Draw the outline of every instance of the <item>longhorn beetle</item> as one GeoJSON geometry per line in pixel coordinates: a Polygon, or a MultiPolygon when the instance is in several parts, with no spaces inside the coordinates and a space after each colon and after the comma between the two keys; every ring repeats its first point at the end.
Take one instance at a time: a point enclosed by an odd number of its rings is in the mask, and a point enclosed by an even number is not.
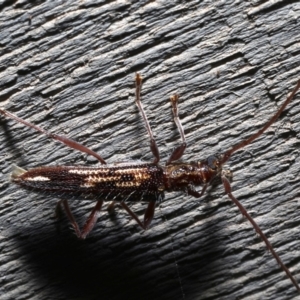
{"type": "Polygon", "coordinates": [[[178,160],[182,157],[187,146],[183,128],[178,115],[178,94],[170,97],[174,119],[181,137],[181,144],[175,148],[164,166],[159,164],[160,158],[159,151],[146,115],[143,108],[140,97],[142,81],[142,76],[138,72],[135,77],[136,87],[136,103],[144,121],[150,140],[150,148],[154,158],[153,163],[129,163],[107,164],[102,157],[90,149],[64,136],[56,135],[18,117],[5,110],[0,109],[1,114],[37,131],[72,148],[91,155],[98,159],[102,165],[95,167],[71,166],[42,167],[26,170],[16,167],[11,175],[11,181],[24,187],[54,193],[61,193],[73,196],[82,196],[86,198],[90,196],[97,201],[81,231],[70,209],[66,199],[58,201],[57,208],[63,207],[73,227],[78,238],[85,239],[96,223],[103,201],[111,200],[110,208],[113,208],[115,201],[119,203],[145,231],[150,225],[154,215],[156,203],[164,198],[164,191],[183,191],[197,198],[201,197],[214,178],[220,176],[226,193],[229,197],[238,207],[240,211],[250,222],[278,263],[293,283],[300,293],[300,288],[296,280],[281,260],[264,234],[259,227],[239,201],[233,196],[229,179],[231,175],[230,171],[222,170],[223,164],[227,162],[233,153],[249,144],[261,135],[271,125],[275,122],[300,88],[300,81],[275,114],[262,128],[252,135],[221,154],[210,156],[206,159],[189,162],[179,162],[178,160]],[[126,201],[140,201],[138,200],[149,202],[142,221],[140,221],[136,214],[127,206],[126,201]],[[197,191],[194,187],[202,185],[201,191],[197,191]]]}

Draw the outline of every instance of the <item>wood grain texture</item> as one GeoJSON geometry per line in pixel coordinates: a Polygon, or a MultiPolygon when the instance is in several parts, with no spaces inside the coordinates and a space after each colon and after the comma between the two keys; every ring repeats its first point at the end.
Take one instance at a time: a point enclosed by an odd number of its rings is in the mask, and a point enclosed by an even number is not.
{"type": "MultiPolygon", "coordinates": [[[[273,114],[300,78],[300,1],[83,1],[0,1],[0,106],[53,132],[66,135],[98,152],[108,162],[137,160],[152,161],[145,129],[134,102],[134,75],[137,70],[144,76],[142,100],[160,149],[163,163],[180,140],[172,118],[169,96],[176,92],[180,94],[179,112],[189,144],[183,160],[201,159],[224,150],[253,133],[273,114]]],[[[13,163],[26,169],[44,165],[66,165],[81,164],[96,166],[98,162],[84,154],[69,149],[15,123],[0,118],[0,230],[0,287],[1,299],[182,299],[184,294],[186,299],[298,299],[296,289],[276,263],[252,228],[224,193],[223,186],[216,182],[200,200],[179,193],[169,193],[158,209],[151,228],[145,232],[122,210],[117,208],[115,215],[109,215],[104,208],[96,227],[84,242],[76,238],[65,218],[58,222],[52,218],[57,198],[28,192],[8,182],[13,163]]],[[[237,152],[227,164],[234,175],[232,184],[234,194],[252,215],[296,278],[300,281],[300,231],[299,196],[300,97],[299,93],[279,120],[263,136],[242,151],[237,152]]],[[[93,201],[75,201],[71,205],[75,214],[82,222],[93,206],[93,201]]],[[[147,204],[139,202],[131,207],[142,217],[147,204]]]]}

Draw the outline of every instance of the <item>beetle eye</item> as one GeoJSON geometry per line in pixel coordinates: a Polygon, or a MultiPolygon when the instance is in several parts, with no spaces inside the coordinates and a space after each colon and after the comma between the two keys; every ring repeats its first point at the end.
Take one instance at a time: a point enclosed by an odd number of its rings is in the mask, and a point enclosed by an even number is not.
{"type": "Polygon", "coordinates": [[[219,162],[218,158],[214,156],[211,156],[207,158],[207,163],[209,167],[210,168],[214,170],[216,170],[219,166],[219,162]]]}

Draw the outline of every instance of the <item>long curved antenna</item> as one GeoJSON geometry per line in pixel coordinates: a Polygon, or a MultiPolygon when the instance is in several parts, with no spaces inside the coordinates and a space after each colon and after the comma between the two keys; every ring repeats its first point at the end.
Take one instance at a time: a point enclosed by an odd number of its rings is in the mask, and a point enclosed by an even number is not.
{"type": "Polygon", "coordinates": [[[249,144],[254,140],[259,137],[262,133],[276,121],[282,112],[290,102],[299,89],[300,87],[300,79],[289,97],[287,98],[273,117],[257,132],[245,140],[234,146],[230,149],[225,152],[220,162],[222,164],[224,164],[230,158],[233,153],[249,144]]]}

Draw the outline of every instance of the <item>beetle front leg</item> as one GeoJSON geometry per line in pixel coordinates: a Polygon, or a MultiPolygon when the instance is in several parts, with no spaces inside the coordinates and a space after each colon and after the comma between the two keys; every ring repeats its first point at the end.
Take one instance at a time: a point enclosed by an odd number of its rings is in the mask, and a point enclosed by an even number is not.
{"type": "Polygon", "coordinates": [[[167,165],[171,163],[173,161],[175,161],[181,158],[187,146],[186,140],[183,127],[180,121],[178,114],[178,102],[179,96],[176,94],[170,97],[170,98],[172,106],[172,110],[174,119],[174,121],[179,131],[181,137],[182,143],[174,149],[171,155],[166,164],[167,165]]]}

